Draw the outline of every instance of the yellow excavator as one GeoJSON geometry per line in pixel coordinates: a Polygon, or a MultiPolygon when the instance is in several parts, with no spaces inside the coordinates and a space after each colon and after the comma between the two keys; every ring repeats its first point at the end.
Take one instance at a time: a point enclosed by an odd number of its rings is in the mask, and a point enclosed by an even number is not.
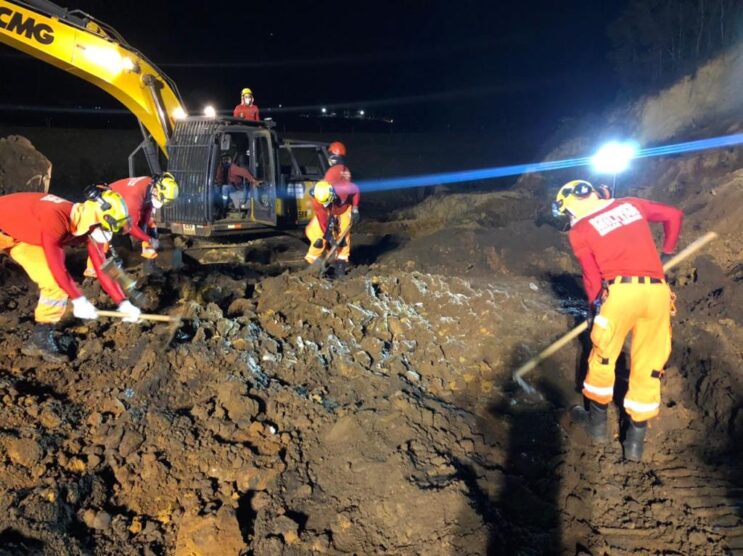
{"type": "Polygon", "coordinates": [[[180,199],[160,211],[159,224],[177,235],[212,236],[238,232],[257,226],[292,227],[307,222],[313,215],[307,192],[324,174],[328,167],[327,144],[279,138],[271,121],[249,121],[227,118],[190,116],[174,82],[152,62],[130,45],[111,27],[84,12],[63,8],[47,0],[0,0],[0,41],[12,47],[90,82],[112,95],[137,117],[144,139],[129,156],[129,174],[135,175],[135,158],[142,152],[152,175],[167,170],[175,176],[180,186],[180,199]],[[220,164],[239,159],[261,183],[250,188],[245,203],[238,207],[227,206],[221,194],[220,164]]]}

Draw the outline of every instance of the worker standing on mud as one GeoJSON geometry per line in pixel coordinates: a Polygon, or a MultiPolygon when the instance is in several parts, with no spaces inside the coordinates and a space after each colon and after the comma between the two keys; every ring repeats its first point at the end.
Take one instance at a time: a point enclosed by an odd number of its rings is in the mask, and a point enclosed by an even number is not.
{"type": "Polygon", "coordinates": [[[358,187],[351,182],[352,175],[349,168],[346,163],[346,155],[347,151],[345,146],[342,142],[335,141],[328,146],[329,160],[331,167],[325,172],[324,181],[330,183],[337,195],[342,195],[349,194],[354,195],[352,211],[351,215],[353,224],[356,224],[360,217],[358,205],[359,197],[358,187]]]}
{"type": "MultiPolygon", "coordinates": [[[[147,176],[120,179],[110,184],[107,188],[117,193],[123,198],[128,210],[132,224],[128,231],[129,236],[141,242],[142,246],[141,254],[145,261],[145,271],[153,271],[154,261],[158,256],[159,240],[158,229],[153,217],[153,211],[162,207],[176,200],[179,194],[179,187],[173,175],[167,171],[163,175],[153,177],[147,176]]],[[[97,274],[92,260],[89,256],[84,276],[94,278],[97,274]]],[[[108,252],[109,246],[107,242],[100,246],[104,253],[108,252]]]]}
{"type": "Polygon", "coordinates": [[[582,268],[584,285],[593,316],[591,339],[593,346],[588,363],[588,372],[583,385],[583,394],[589,401],[587,427],[592,438],[599,443],[607,442],[607,408],[614,395],[615,366],[628,333],[632,332],[631,363],[628,389],[623,402],[628,419],[623,447],[626,460],[641,461],[647,422],[659,413],[660,399],[660,382],[671,351],[671,332],[672,294],[666,281],[661,261],[674,251],[680,232],[683,213],[674,207],[637,198],[605,199],[588,181],[575,180],[565,184],[559,191],[553,204],[553,214],[570,218],[569,242],[582,268]],[[662,222],[664,229],[663,255],[659,258],[650,228],[649,222],[662,222]]]}
{"type": "Polygon", "coordinates": [[[123,321],[137,322],[142,311],[129,302],[118,284],[100,270],[105,257],[97,244],[109,241],[113,233],[124,231],[130,224],[128,210],[121,196],[113,191],[102,191],[83,203],[73,203],[54,195],[39,193],[17,193],[0,197],[0,248],[22,267],[41,292],[35,311],[36,324],[29,341],[20,349],[25,355],[40,356],[48,362],[61,363],[69,359],[61,351],[53,334],[54,327],[61,319],[65,311],[68,297],[72,299],[74,316],[83,319],[97,319],[97,309],[81,292],[71,277],[65,265],[64,246],[87,242],[88,252],[103,288],[118,306],[119,311],[128,315],[123,321]]]}
{"type": "Polygon", "coordinates": [[[235,118],[255,121],[259,121],[260,119],[259,109],[255,102],[251,88],[243,88],[241,92],[241,102],[237,105],[233,111],[233,117],[235,118]]]}
{"type": "Polygon", "coordinates": [[[345,274],[349,262],[351,238],[349,227],[358,221],[358,206],[360,198],[360,193],[358,187],[350,181],[339,182],[334,186],[323,179],[317,183],[311,191],[314,216],[306,228],[306,234],[311,244],[304,260],[311,264],[316,263],[326,250],[337,244],[337,260],[335,266],[335,276],[339,277],[345,274]]]}

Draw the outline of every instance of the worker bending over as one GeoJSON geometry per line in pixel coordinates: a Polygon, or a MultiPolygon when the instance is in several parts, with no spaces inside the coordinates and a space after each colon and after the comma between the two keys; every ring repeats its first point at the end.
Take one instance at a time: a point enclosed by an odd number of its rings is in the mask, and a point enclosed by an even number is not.
{"type": "Polygon", "coordinates": [[[255,102],[251,88],[243,88],[241,92],[241,102],[233,109],[233,117],[236,118],[255,121],[259,121],[260,119],[259,109],[255,102]]]}
{"type": "Polygon", "coordinates": [[[350,181],[339,182],[334,186],[323,180],[317,183],[311,191],[314,216],[306,228],[306,234],[310,242],[309,248],[305,258],[308,263],[313,264],[322,256],[326,249],[331,249],[334,245],[338,244],[335,270],[336,276],[342,276],[346,271],[349,260],[351,240],[350,231],[344,235],[351,225],[356,223],[360,217],[358,207],[360,195],[358,187],[350,181]]]}
{"type": "Polygon", "coordinates": [[[54,195],[39,193],[17,193],[0,197],[0,249],[21,265],[40,291],[35,313],[36,324],[29,341],[20,350],[26,355],[43,357],[47,361],[57,363],[66,362],[67,358],[60,350],[53,333],[54,325],[61,320],[66,308],[68,297],[72,299],[74,317],[94,320],[98,315],[97,309],[81,292],[71,277],[65,265],[64,246],[87,243],[88,252],[102,287],[118,306],[121,312],[128,314],[126,322],[136,322],[142,312],[129,302],[118,284],[100,270],[105,257],[98,245],[110,240],[113,233],[125,230],[130,222],[126,205],[120,195],[112,191],[101,191],[93,198],[81,203],[73,203],[54,195]]]}
{"type": "MultiPolygon", "coordinates": [[[[128,231],[129,236],[141,242],[142,246],[141,254],[145,261],[145,266],[150,267],[154,265],[154,260],[158,257],[159,237],[157,226],[153,217],[153,212],[176,200],[179,194],[179,187],[173,175],[169,171],[159,176],[152,177],[148,176],[121,179],[109,184],[108,189],[117,193],[123,198],[128,210],[132,223],[128,231]]],[[[96,272],[91,258],[89,256],[84,276],[89,277],[96,277],[96,272]]],[[[109,246],[107,242],[100,247],[104,253],[108,252],[109,246]]]]}
{"type": "Polygon", "coordinates": [[[591,331],[592,350],[588,362],[588,372],[583,385],[583,394],[589,401],[588,430],[595,442],[607,442],[607,408],[614,395],[615,365],[628,333],[632,333],[631,360],[629,386],[623,402],[628,418],[626,434],[623,446],[625,459],[641,461],[647,421],[659,413],[660,399],[660,382],[671,351],[670,319],[672,310],[672,297],[648,222],[661,222],[664,228],[663,259],[675,250],[684,213],[673,207],[637,198],[605,199],[588,181],[576,180],[564,185],[557,194],[552,210],[555,215],[567,215],[570,219],[569,241],[582,269],[584,286],[594,316],[591,331]]]}

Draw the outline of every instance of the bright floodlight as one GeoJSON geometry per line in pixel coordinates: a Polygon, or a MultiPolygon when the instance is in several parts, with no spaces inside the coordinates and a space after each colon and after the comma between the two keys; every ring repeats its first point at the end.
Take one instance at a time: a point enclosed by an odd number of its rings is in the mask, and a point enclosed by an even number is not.
{"type": "Polygon", "coordinates": [[[637,155],[637,147],[635,144],[626,142],[610,142],[601,147],[597,153],[592,157],[591,162],[595,170],[600,173],[615,174],[621,173],[628,168],[630,161],[637,155]]]}
{"type": "Polygon", "coordinates": [[[215,118],[216,116],[216,112],[215,108],[211,105],[207,105],[204,110],[204,115],[207,117],[211,118],[215,118]]]}
{"type": "Polygon", "coordinates": [[[359,110],[359,112],[358,112],[360,116],[364,116],[365,115],[365,111],[362,109],[363,110],[359,110]]]}
{"type": "Polygon", "coordinates": [[[176,107],[173,111],[172,116],[173,114],[173,118],[177,120],[181,120],[186,119],[187,115],[186,111],[181,107],[176,107]]]}
{"type": "Polygon", "coordinates": [[[321,113],[324,114],[328,113],[327,112],[327,108],[323,107],[321,109],[321,113]]]}

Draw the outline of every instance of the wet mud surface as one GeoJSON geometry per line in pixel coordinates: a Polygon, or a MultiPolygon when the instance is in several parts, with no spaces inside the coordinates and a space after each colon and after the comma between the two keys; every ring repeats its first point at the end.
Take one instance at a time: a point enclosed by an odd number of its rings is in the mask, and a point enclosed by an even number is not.
{"type": "MultiPolygon", "coordinates": [[[[723,237],[668,276],[678,297],[671,357],[664,376],[662,414],[649,425],[645,462],[622,461],[619,403],[610,407],[612,442],[595,448],[570,419],[570,408],[582,402],[577,386],[587,353],[586,338],[565,348],[528,377],[538,394],[529,396],[511,382],[511,372],[585,317],[579,276],[563,233],[540,218],[536,203],[518,208],[526,197],[500,194],[474,202],[475,212],[456,212],[459,201],[432,215],[433,197],[414,209],[382,221],[365,221],[354,234],[352,258],[357,265],[341,280],[329,281],[300,270],[304,244],[298,237],[260,237],[244,244],[188,245],[183,268],[142,279],[148,311],[184,316],[182,326],[67,320],[58,333],[75,360],[58,366],[22,355],[20,349],[30,334],[36,291],[20,269],[3,256],[0,265],[0,554],[542,554],[743,554],[743,365],[743,271],[740,264],[740,172],[684,196],[661,186],[644,196],[675,201],[687,210],[682,246],[701,235],[712,219],[723,237]]],[[[96,284],[86,282],[84,291],[102,307],[108,302],[96,284]]],[[[69,263],[79,277],[85,254],[72,252],[69,263]]],[[[130,269],[138,273],[141,260],[125,251],[130,269]]],[[[619,370],[617,401],[627,377],[619,370]]]]}

